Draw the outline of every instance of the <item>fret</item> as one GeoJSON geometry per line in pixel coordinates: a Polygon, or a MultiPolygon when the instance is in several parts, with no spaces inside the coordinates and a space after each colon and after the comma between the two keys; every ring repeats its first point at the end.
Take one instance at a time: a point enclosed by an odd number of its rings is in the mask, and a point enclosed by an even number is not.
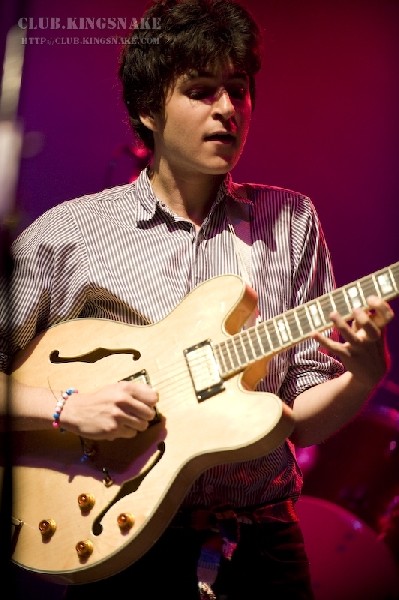
{"type": "MultiPolygon", "coordinates": [[[[270,351],[273,350],[273,345],[271,337],[267,327],[268,323],[267,322],[263,322],[259,327],[259,332],[262,328],[264,334],[266,334],[268,344],[266,346],[263,342],[263,346],[265,347],[268,347],[270,351]]],[[[261,335],[262,341],[265,335],[261,335]]]]}
{"type": "Polygon", "coordinates": [[[319,304],[320,308],[323,313],[323,317],[324,321],[326,324],[330,322],[330,313],[336,311],[336,305],[332,296],[333,295],[329,293],[321,297],[320,300],[319,304]]]}
{"type": "Polygon", "coordinates": [[[366,296],[365,296],[361,283],[360,279],[356,284],[358,288],[360,296],[360,297],[362,300],[362,305],[364,308],[367,304],[366,296]]]}
{"type": "Polygon", "coordinates": [[[258,334],[258,326],[255,326],[248,330],[248,335],[250,335],[251,341],[252,346],[255,354],[258,358],[262,357],[265,353],[265,351],[262,345],[261,346],[261,341],[258,334]]]}
{"type": "Polygon", "coordinates": [[[311,323],[313,329],[321,327],[324,323],[320,316],[320,312],[318,302],[313,302],[315,303],[307,304],[306,307],[307,315],[310,323],[311,323]]]}
{"type": "Polygon", "coordinates": [[[214,347],[214,351],[216,354],[216,360],[218,361],[219,365],[219,369],[221,373],[226,373],[229,369],[227,364],[225,360],[225,355],[223,351],[223,348],[224,344],[215,344],[214,347]]]}
{"type": "Polygon", "coordinates": [[[299,320],[301,330],[303,335],[305,335],[311,331],[313,329],[309,320],[308,314],[305,306],[301,306],[296,309],[296,313],[299,320]]]}
{"type": "Polygon", "coordinates": [[[226,367],[226,371],[231,371],[233,370],[233,366],[226,342],[223,342],[218,346],[222,349],[223,359],[226,367]]]}
{"type": "Polygon", "coordinates": [[[298,316],[297,315],[296,310],[290,310],[287,314],[287,321],[291,334],[292,340],[296,340],[300,339],[303,335],[303,333],[298,316]]]}
{"type": "Polygon", "coordinates": [[[281,343],[281,339],[279,335],[279,332],[274,320],[273,319],[265,323],[265,326],[268,334],[271,341],[271,345],[272,349],[277,349],[280,347],[281,343]]]}
{"type": "Polygon", "coordinates": [[[332,292],[328,294],[328,299],[329,299],[331,303],[332,309],[333,312],[337,311],[337,306],[335,300],[333,296],[333,294],[332,292]]]}
{"type": "Polygon", "coordinates": [[[225,360],[224,355],[222,351],[222,343],[221,343],[213,345],[213,349],[216,357],[216,359],[220,367],[220,372],[226,372],[229,370],[225,360]]]}
{"type": "Polygon", "coordinates": [[[282,344],[282,340],[278,326],[275,320],[273,319],[269,321],[269,325],[270,327],[273,326],[273,333],[275,338],[277,338],[277,344],[275,344],[275,347],[279,348],[282,344]]]}
{"type": "Polygon", "coordinates": [[[375,281],[373,277],[368,277],[366,278],[365,278],[359,282],[362,288],[365,299],[371,295],[375,295],[379,296],[378,288],[375,281]]]}
{"type": "Polygon", "coordinates": [[[262,356],[266,356],[271,349],[271,346],[270,341],[268,337],[265,333],[264,323],[260,323],[255,327],[255,331],[257,339],[262,350],[262,356]]]}
{"type": "Polygon", "coordinates": [[[313,324],[308,311],[306,305],[304,305],[297,309],[299,318],[301,323],[301,328],[305,335],[310,332],[313,328],[313,324]]]}
{"type": "Polygon", "coordinates": [[[344,315],[348,315],[352,312],[352,308],[349,297],[348,298],[347,289],[344,287],[342,287],[341,290],[346,303],[346,311],[341,314],[344,315]]]}
{"type": "Polygon", "coordinates": [[[361,290],[360,282],[356,282],[355,284],[347,286],[345,289],[346,291],[346,297],[348,301],[349,305],[351,309],[360,308],[366,305],[366,303],[362,293],[358,292],[361,290]]]}
{"type": "Polygon", "coordinates": [[[398,288],[397,283],[394,277],[393,271],[392,269],[388,269],[388,273],[391,281],[392,283],[392,288],[394,291],[394,293],[398,293],[399,292],[398,288]]]}
{"type": "Polygon", "coordinates": [[[341,314],[343,316],[347,315],[348,313],[348,306],[347,301],[342,289],[337,289],[331,293],[335,306],[335,310],[341,314]]]}
{"type": "Polygon", "coordinates": [[[251,345],[251,341],[249,335],[248,330],[244,330],[241,334],[241,339],[247,361],[251,361],[255,359],[255,357],[252,346],[251,345]]]}
{"type": "Polygon", "coordinates": [[[233,337],[231,337],[226,340],[225,345],[234,371],[242,363],[238,354],[237,351],[236,345],[233,340],[233,337]]]}
{"type": "Polygon", "coordinates": [[[245,359],[245,349],[243,344],[243,340],[240,334],[239,334],[232,337],[231,340],[234,347],[236,357],[238,360],[238,365],[243,364],[245,364],[246,360],[245,359]]]}
{"type": "Polygon", "coordinates": [[[375,279],[375,284],[378,291],[378,295],[384,298],[390,294],[395,290],[392,285],[391,280],[387,272],[376,274],[375,279]]]}
{"type": "Polygon", "coordinates": [[[291,336],[289,326],[283,314],[280,318],[276,319],[276,322],[277,330],[280,336],[281,342],[282,344],[286,344],[291,341],[291,336]]]}

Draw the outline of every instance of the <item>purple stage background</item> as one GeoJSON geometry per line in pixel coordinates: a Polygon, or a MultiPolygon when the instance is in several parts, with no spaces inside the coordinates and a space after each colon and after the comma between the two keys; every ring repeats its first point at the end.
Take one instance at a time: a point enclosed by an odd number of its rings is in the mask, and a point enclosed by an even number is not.
{"type": "MultiPolygon", "coordinates": [[[[264,66],[258,78],[257,101],[247,146],[234,175],[238,181],[260,182],[292,188],[310,196],[318,210],[333,259],[338,286],[343,285],[399,260],[399,160],[399,1],[390,0],[244,0],[264,30],[265,44],[264,66]]],[[[123,30],[110,28],[111,20],[139,18],[146,3],[142,0],[94,0],[59,2],[52,0],[33,0],[19,3],[14,0],[3,0],[0,6],[0,59],[4,52],[5,35],[12,24],[32,18],[26,47],[19,112],[25,135],[25,144],[14,208],[22,228],[47,209],[64,200],[128,181],[137,171],[130,132],[117,78],[118,57],[121,46],[107,40],[126,34],[123,30]],[[86,18],[84,29],[55,29],[46,18],[79,25],[79,18],[86,18]],[[88,22],[101,17],[108,19],[107,29],[90,29],[88,22]]],[[[398,492],[397,445],[399,433],[399,298],[391,301],[397,315],[388,332],[393,361],[388,379],[375,394],[372,406],[388,410],[382,429],[385,442],[394,443],[390,457],[395,470],[386,489],[394,497],[398,492]]],[[[40,600],[45,596],[59,600],[60,590],[43,587],[20,574],[21,598],[40,600]]],[[[372,419],[370,430],[363,439],[355,439],[359,452],[372,453],[378,423],[372,419]]],[[[361,462],[367,469],[371,457],[364,454],[352,457],[356,473],[361,462]]]]}

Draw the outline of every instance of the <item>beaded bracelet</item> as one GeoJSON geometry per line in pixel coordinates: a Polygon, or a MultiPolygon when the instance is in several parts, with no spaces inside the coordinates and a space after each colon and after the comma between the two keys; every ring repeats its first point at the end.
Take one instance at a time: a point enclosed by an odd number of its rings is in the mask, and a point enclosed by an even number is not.
{"type": "Polygon", "coordinates": [[[67,399],[74,393],[78,393],[78,390],[74,388],[69,388],[64,392],[62,392],[60,397],[57,401],[53,415],[53,419],[52,426],[57,429],[60,428],[61,433],[65,430],[60,427],[60,416],[67,399]]]}

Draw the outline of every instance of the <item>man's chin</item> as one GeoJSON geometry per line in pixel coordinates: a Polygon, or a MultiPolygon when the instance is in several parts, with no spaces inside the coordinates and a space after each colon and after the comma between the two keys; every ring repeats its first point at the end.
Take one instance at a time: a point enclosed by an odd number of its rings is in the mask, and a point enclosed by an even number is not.
{"type": "Polygon", "coordinates": [[[238,161],[238,157],[233,160],[230,160],[218,158],[218,160],[208,162],[204,170],[209,174],[220,175],[224,175],[231,171],[234,168],[238,161]]]}

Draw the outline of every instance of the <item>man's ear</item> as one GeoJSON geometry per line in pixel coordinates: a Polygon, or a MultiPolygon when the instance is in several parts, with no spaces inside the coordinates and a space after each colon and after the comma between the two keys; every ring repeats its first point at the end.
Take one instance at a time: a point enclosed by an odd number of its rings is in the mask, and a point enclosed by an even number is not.
{"type": "Polygon", "coordinates": [[[153,132],[157,132],[157,128],[156,123],[154,117],[150,114],[141,114],[140,116],[140,120],[144,126],[153,132]]]}

